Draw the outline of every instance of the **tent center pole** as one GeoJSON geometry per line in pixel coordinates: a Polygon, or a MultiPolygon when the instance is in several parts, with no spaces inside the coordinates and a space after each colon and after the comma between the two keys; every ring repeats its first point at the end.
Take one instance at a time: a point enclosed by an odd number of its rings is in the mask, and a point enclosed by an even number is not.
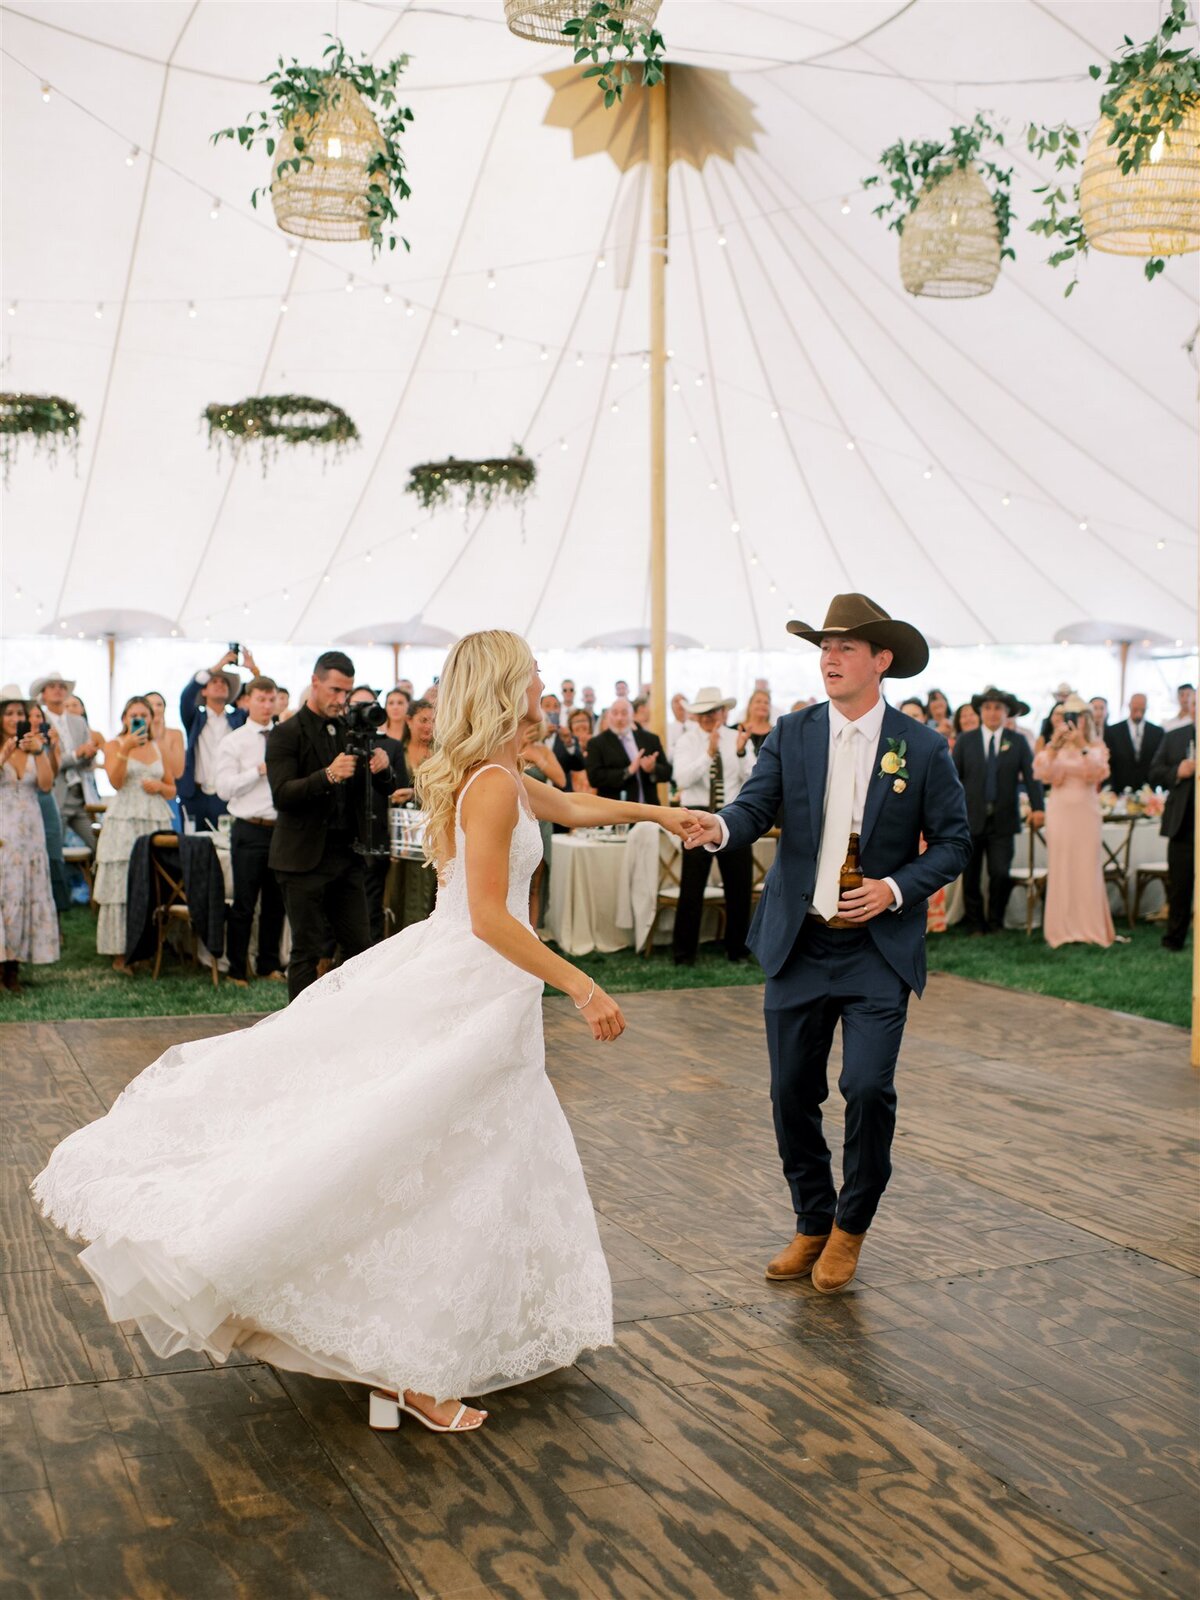
{"type": "Polygon", "coordinates": [[[665,79],[647,91],[649,103],[650,227],[650,530],[651,623],[651,727],[665,743],[667,728],[666,642],[667,625],[666,560],[666,369],[665,280],[668,240],[668,91],[665,79]]]}

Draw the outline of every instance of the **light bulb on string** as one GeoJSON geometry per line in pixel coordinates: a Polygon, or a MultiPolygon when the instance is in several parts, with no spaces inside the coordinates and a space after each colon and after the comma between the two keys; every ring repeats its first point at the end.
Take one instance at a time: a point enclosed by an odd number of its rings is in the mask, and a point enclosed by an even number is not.
{"type": "Polygon", "coordinates": [[[576,368],[582,368],[584,365],[584,358],[581,352],[577,352],[575,362],[576,368]]]}
{"type": "Polygon", "coordinates": [[[773,408],[770,413],[770,418],[773,420],[778,420],[780,415],[778,408],[773,408]]]}
{"type": "Polygon", "coordinates": [[[611,404],[610,411],[614,414],[619,413],[619,403],[614,400],[611,404]]]}
{"type": "Polygon", "coordinates": [[[771,581],[768,586],[769,590],[769,593],[773,594],[777,592],[777,586],[775,582],[771,581]]]}
{"type": "Polygon", "coordinates": [[[643,354],[641,365],[643,371],[649,370],[651,364],[649,354],[643,354]]]}
{"type": "Polygon", "coordinates": [[[1164,550],[1166,546],[1166,540],[1160,539],[1156,541],[1155,549],[1160,551],[1164,550]]]}
{"type": "Polygon", "coordinates": [[[933,475],[933,470],[931,466],[927,466],[923,472],[923,478],[927,481],[931,479],[933,475]]]}
{"type": "Polygon", "coordinates": [[[125,159],[125,163],[127,167],[132,167],[135,163],[140,153],[139,147],[134,144],[131,148],[125,159]]]}
{"type": "Polygon", "coordinates": [[[187,305],[187,312],[189,319],[195,319],[197,316],[197,309],[194,301],[189,301],[187,305]]]}
{"type": "Polygon", "coordinates": [[[560,451],[565,452],[569,449],[568,439],[564,438],[560,440],[560,446],[559,444],[560,451]]]}
{"type": "Polygon", "coordinates": [[[493,270],[489,268],[487,279],[487,290],[494,291],[496,287],[496,278],[493,270]]]}
{"type": "Polygon", "coordinates": [[[595,266],[597,270],[603,270],[606,266],[606,260],[603,253],[596,258],[595,266]]]}
{"type": "Polygon", "coordinates": [[[288,244],[288,254],[290,258],[295,259],[298,255],[299,251],[299,247],[294,241],[288,244]]]}
{"type": "Polygon", "coordinates": [[[7,308],[7,314],[11,317],[16,316],[18,308],[18,302],[14,300],[15,301],[10,302],[7,308]]]}
{"type": "Polygon", "coordinates": [[[96,320],[101,320],[103,316],[104,310],[103,303],[98,303],[94,312],[94,316],[96,320]]]}
{"type": "Polygon", "coordinates": [[[1001,496],[1001,504],[1004,508],[1010,506],[1011,502],[1011,495],[1007,492],[1001,496]]]}
{"type": "Polygon", "coordinates": [[[495,343],[495,349],[500,352],[504,347],[504,337],[502,333],[497,336],[495,343]]]}
{"type": "Polygon", "coordinates": [[[322,582],[327,584],[331,581],[329,572],[327,572],[322,575],[322,582]]]}
{"type": "Polygon", "coordinates": [[[718,490],[719,486],[717,479],[711,479],[708,485],[710,492],[714,492],[718,490]]]}
{"type": "Polygon", "coordinates": [[[35,614],[39,616],[43,614],[44,610],[43,605],[39,602],[35,607],[35,614]]]}
{"type": "Polygon", "coordinates": [[[682,387],[679,380],[673,381],[671,386],[672,392],[678,393],[682,387]]]}
{"type": "Polygon", "coordinates": [[[727,237],[723,228],[722,228],[718,234],[717,239],[718,246],[723,247],[727,246],[727,237]]]}
{"type": "Polygon", "coordinates": [[[703,374],[698,374],[693,382],[697,388],[704,386],[704,378],[703,374]]]}
{"type": "Polygon", "coordinates": [[[210,219],[214,221],[219,219],[221,207],[221,201],[219,197],[214,197],[211,202],[210,211],[210,219]]]}
{"type": "Polygon", "coordinates": [[[616,372],[619,367],[619,361],[614,357],[610,362],[610,370],[616,372]]]}
{"type": "Polygon", "coordinates": [[[353,294],[355,287],[355,279],[352,273],[348,275],[346,283],[344,287],[347,294],[353,294]]]}
{"type": "Polygon", "coordinates": [[[751,552],[749,559],[749,564],[752,566],[757,566],[759,559],[756,552],[751,552]]]}
{"type": "Polygon", "coordinates": [[[698,433],[692,432],[689,436],[688,443],[694,446],[698,443],[698,433]]]}
{"type": "Polygon", "coordinates": [[[544,362],[549,359],[549,354],[548,350],[545,346],[541,346],[539,353],[539,360],[544,362]]]}
{"type": "Polygon", "coordinates": [[[384,304],[391,304],[393,301],[393,296],[389,286],[385,285],[383,289],[383,294],[382,296],[384,304]]]}
{"type": "Polygon", "coordinates": [[[48,103],[51,97],[52,90],[49,83],[43,82],[40,88],[41,97],[44,102],[48,103]]]}
{"type": "Polygon", "coordinates": [[[848,197],[843,197],[840,208],[842,215],[848,215],[851,211],[851,206],[848,197]]]}
{"type": "Polygon", "coordinates": [[[419,532],[416,530],[412,530],[410,537],[412,542],[418,542],[419,538],[419,532]]]}
{"type": "Polygon", "coordinates": [[[1085,517],[1079,521],[1078,525],[1079,531],[1084,532],[1088,531],[1088,523],[1085,517]]]}
{"type": "Polygon", "coordinates": [[[244,604],[242,610],[243,616],[248,617],[250,613],[250,608],[248,604],[244,604]]]}
{"type": "Polygon", "coordinates": [[[846,440],[846,449],[851,452],[855,450],[856,446],[854,440],[846,440]]]}
{"type": "Polygon", "coordinates": [[[281,596],[284,601],[290,601],[290,594],[289,590],[285,587],[282,591],[282,596],[281,596]]]}
{"type": "Polygon", "coordinates": [[[455,318],[449,331],[451,337],[458,337],[460,333],[460,328],[458,320],[455,318]]]}
{"type": "Polygon", "coordinates": [[[173,626],[170,631],[170,635],[173,637],[179,636],[179,631],[178,627],[173,626]]]}
{"type": "Polygon", "coordinates": [[[415,314],[415,309],[411,301],[406,298],[404,305],[405,314],[407,317],[411,317],[415,314]]]}
{"type": "Polygon", "coordinates": [[[739,521],[735,520],[731,522],[730,526],[732,534],[738,534],[741,530],[741,526],[739,521]]]}

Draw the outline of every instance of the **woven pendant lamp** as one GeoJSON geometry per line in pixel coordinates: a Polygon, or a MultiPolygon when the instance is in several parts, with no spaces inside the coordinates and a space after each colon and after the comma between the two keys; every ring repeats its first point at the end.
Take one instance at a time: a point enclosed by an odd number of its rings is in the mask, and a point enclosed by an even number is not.
{"type": "Polygon", "coordinates": [[[1193,106],[1176,129],[1164,130],[1152,148],[1148,160],[1135,170],[1124,174],[1118,165],[1117,146],[1107,143],[1113,127],[1109,117],[1102,117],[1093,132],[1082,167],[1080,186],[1080,214],[1089,247],[1103,252],[1147,258],[1180,254],[1200,249],[1200,106],[1193,106]]]}
{"type": "Polygon", "coordinates": [[[305,142],[299,171],[287,171],[273,178],[272,199],[276,220],[282,230],[302,237],[327,241],[352,241],[369,239],[368,206],[368,164],[385,145],[377,123],[353,85],[339,78],[330,85],[330,102],[314,117],[299,113],[281,137],[273,159],[273,169],[297,156],[294,140],[298,133],[305,142]]]}
{"type": "Polygon", "coordinates": [[[900,272],[904,288],[913,295],[937,298],[970,298],[990,293],[1000,270],[1000,238],[992,196],[979,172],[955,168],[933,183],[926,185],[912,213],[906,218],[900,240],[900,272]]]}
{"type": "MultiPolygon", "coordinates": [[[[563,34],[563,28],[568,21],[586,14],[587,8],[586,0],[505,0],[505,16],[510,31],[519,37],[541,43],[556,44],[574,47],[577,40],[563,34]]],[[[662,0],[609,0],[614,18],[635,31],[649,32],[655,24],[662,0]]]]}

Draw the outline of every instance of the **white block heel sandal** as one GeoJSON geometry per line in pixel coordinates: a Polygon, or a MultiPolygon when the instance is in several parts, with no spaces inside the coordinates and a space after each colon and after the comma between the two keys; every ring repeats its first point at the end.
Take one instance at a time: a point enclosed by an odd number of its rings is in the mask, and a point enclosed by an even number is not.
{"type": "Polygon", "coordinates": [[[408,1404],[398,1397],[374,1388],[370,1393],[369,1412],[369,1426],[376,1431],[394,1431],[401,1426],[401,1412],[412,1416],[430,1431],[442,1433],[474,1431],[481,1426],[487,1415],[482,1413],[479,1421],[462,1426],[462,1419],[471,1408],[462,1403],[450,1424],[439,1423],[417,1407],[408,1404]]]}

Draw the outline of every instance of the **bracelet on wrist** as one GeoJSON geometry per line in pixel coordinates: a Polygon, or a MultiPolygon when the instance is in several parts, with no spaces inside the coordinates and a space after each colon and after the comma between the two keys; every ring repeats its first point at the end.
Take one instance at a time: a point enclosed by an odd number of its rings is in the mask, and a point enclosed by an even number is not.
{"type": "Polygon", "coordinates": [[[595,982],[593,979],[590,984],[589,992],[584,1001],[580,1002],[574,1002],[575,1009],[580,1010],[584,1009],[590,1003],[594,996],[595,992],[595,982]]]}

